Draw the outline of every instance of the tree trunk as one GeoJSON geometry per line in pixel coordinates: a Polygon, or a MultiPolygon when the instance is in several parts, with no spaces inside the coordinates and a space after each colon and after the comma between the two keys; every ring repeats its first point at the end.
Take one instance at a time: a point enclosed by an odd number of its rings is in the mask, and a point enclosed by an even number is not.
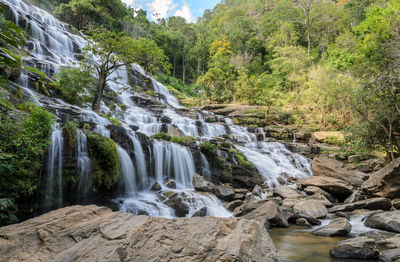
{"type": "Polygon", "coordinates": [[[99,78],[96,87],[94,98],[92,104],[92,110],[96,112],[97,113],[99,113],[100,109],[100,105],[102,97],[103,92],[106,84],[106,75],[103,71],[99,74],[99,78]]]}
{"type": "Polygon", "coordinates": [[[182,63],[183,67],[182,78],[184,84],[185,82],[185,53],[183,49],[182,59],[182,63]]]}
{"type": "Polygon", "coordinates": [[[173,63],[173,76],[176,77],[176,56],[174,52],[173,63]]]}
{"type": "Polygon", "coordinates": [[[311,48],[311,44],[310,29],[310,25],[309,14],[307,14],[307,20],[306,24],[307,30],[307,34],[308,50],[308,55],[310,55],[311,48]]]}

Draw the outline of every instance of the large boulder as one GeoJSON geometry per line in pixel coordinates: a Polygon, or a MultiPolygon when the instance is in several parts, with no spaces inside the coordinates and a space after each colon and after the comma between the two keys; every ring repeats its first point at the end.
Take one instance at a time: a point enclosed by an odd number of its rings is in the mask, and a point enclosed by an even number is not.
{"type": "Polygon", "coordinates": [[[318,187],[324,190],[336,197],[336,198],[344,200],[345,199],[353,193],[353,186],[351,185],[347,182],[336,178],[323,176],[310,176],[301,182],[301,188],[305,188],[309,186],[313,186],[318,187]]]}
{"type": "Polygon", "coordinates": [[[215,190],[215,185],[212,183],[208,181],[202,176],[198,174],[194,174],[193,176],[192,183],[195,190],[200,191],[213,193],[215,190]]]}
{"type": "Polygon", "coordinates": [[[391,199],[400,198],[400,158],[398,158],[393,161],[387,166],[374,173],[370,175],[369,179],[363,183],[362,188],[369,193],[373,195],[387,198],[391,199]]]}
{"type": "Polygon", "coordinates": [[[254,219],[259,221],[267,225],[271,225],[273,227],[287,227],[289,226],[288,222],[283,215],[281,210],[277,204],[273,201],[268,201],[257,208],[251,212],[242,217],[248,219],[254,219]]]}
{"type": "Polygon", "coordinates": [[[336,178],[347,182],[352,185],[356,187],[360,187],[367,177],[366,173],[359,172],[355,170],[350,170],[346,169],[344,164],[342,162],[323,156],[313,158],[312,167],[314,177],[315,176],[326,176],[336,178]]]}
{"type": "Polygon", "coordinates": [[[328,215],[328,211],[324,204],[317,200],[301,200],[303,201],[298,201],[293,207],[294,212],[297,213],[304,213],[318,219],[319,218],[324,218],[328,215]]]}
{"type": "Polygon", "coordinates": [[[344,204],[350,204],[358,201],[365,200],[365,196],[362,195],[360,191],[361,190],[357,190],[353,192],[349,197],[345,199],[344,204]]]}
{"type": "Polygon", "coordinates": [[[112,212],[109,208],[93,206],[72,206],[57,210],[21,223],[0,228],[0,253],[1,261],[15,262],[20,261],[29,261],[33,262],[44,261],[62,262],[71,261],[173,261],[181,262],[188,261],[278,261],[277,252],[264,226],[260,223],[254,220],[231,218],[223,218],[205,217],[169,219],[144,216],[136,216],[130,213],[112,212]]]}
{"type": "Polygon", "coordinates": [[[395,248],[397,249],[390,249],[384,250],[380,256],[379,257],[380,261],[387,262],[399,262],[400,260],[400,248],[395,248]]]}
{"type": "Polygon", "coordinates": [[[283,199],[290,198],[300,198],[304,196],[304,193],[301,192],[297,190],[287,186],[277,186],[273,191],[274,196],[277,196],[283,199]]]}
{"type": "Polygon", "coordinates": [[[342,258],[365,259],[374,259],[378,257],[379,251],[374,239],[365,237],[357,237],[338,242],[334,248],[329,252],[333,257],[342,258]]]}
{"type": "Polygon", "coordinates": [[[330,214],[331,213],[342,212],[348,212],[353,211],[357,209],[381,210],[388,210],[390,209],[392,205],[390,200],[386,198],[372,198],[370,199],[358,201],[350,204],[339,205],[329,209],[330,214]]]}
{"type": "Polygon", "coordinates": [[[332,220],[329,224],[318,228],[313,231],[312,233],[316,235],[327,236],[344,236],[348,234],[351,231],[352,227],[347,218],[337,218],[332,220]]]}
{"type": "Polygon", "coordinates": [[[222,185],[219,185],[215,187],[215,189],[214,194],[218,197],[223,200],[230,201],[235,199],[235,190],[230,185],[226,184],[222,185]]]}
{"type": "Polygon", "coordinates": [[[331,203],[336,203],[337,201],[337,199],[331,194],[325,191],[318,187],[312,186],[305,187],[303,191],[309,196],[317,194],[321,194],[327,198],[331,203]]]}
{"type": "Polygon", "coordinates": [[[246,215],[247,214],[253,211],[268,201],[266,200],[255,200],[244,204],[234,209],[233,216],[237,217],[246,215]]]}
{"type": "Polygon", "coordinates": [[[388,212],[378,212],[373,214],[368,217],[367,218],[365,222],[365,226],[373,228],[378,229],[384,230],[392,232],[400,233],[400,211],[390,211],[388,212]]]}

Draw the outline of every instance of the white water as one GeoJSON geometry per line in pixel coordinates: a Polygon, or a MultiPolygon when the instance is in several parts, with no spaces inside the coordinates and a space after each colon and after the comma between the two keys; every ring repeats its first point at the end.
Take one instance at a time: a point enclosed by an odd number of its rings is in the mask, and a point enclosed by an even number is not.
{"type": "Polygon", "coordinates": [[[62,177],[62,159],[63,141],[62,130],[58,124],[53,125],[53,130],[51,138],[51,142],[48,153],[48,162],[46,178],[46,185],[44,189],[44,205],[46,209],[53,207],[61,207],[63,202],[62,177]]]}
{"type": "MultiPolygon", "coordinates": [[[[166,87],[152,78],[137,64],[116,71],[113,75],[118,81],[108,83],[108,87],[115,92],[120,103],[127,108],[123,111],[119,107],[115,116],[122,122],[122,126],[130,135],[133,145],[134,158],[129,156],[125,149],[119,147],[121,166],[121,177],[124,182],[124,192],[126,197],[122,198],[121,210],[139,213],[143,211],[151,215],[169,217],[173,216],[173,210],[164,204],[158,194],[149,190],[154,182],[158,181],[163,190],[176,190],[186,195],[186,199],[191,199],[189,216],[206,205],[208,215],[225,216],[230,215],[215,196],[193,192],[192,177],[196,169],[192,154],[189,148],[176,144],[163,141],[154,141],[153,146],[146,151],[151,155],[147,156],[132,125],[138,128],[136,132],[140,132],[148,136],[161,132],[164,127],[168,130],[175,126],[184,134],[205,140],[229,134],[238,142],[237,148],[245,154],[249,160],[253,162],[268,184],[273,186],[278,184],[278,178],[285,180],[289,177],[304,177],[311,174],[311,166],[307,159],[286,149],[282,144],[258,142],[256,134],[248,132],[246,127],[234,125],[232,119],[224,118],[225,125],[217,123],[206,123],[202,116],[210,113],[202,112],[193,117],[183,116],[176,110],[182,108],[175,96],[171,95],[166,87]],[[160,100],[168,107],[161,112],[156,112],[137,106],[131,99],[131,95],[140,95],[135,91],[129,90],[130,84],[128,80],[131,69],[151,79],[153,89],[160,94],[160,100]],[[166,188],[165,181],[172,177],[176,182],[177,189],[166,188]],[[171,118],[171,123],[163,124],[160,119],[164,116],[171,118]]],[[[68,31],[66,26],[45,11],[27,4],[20,0],[0,0],[10,6],[12,11],[17,19],[25,19],[27,26],[33,35],[25,49],[31,56],[25,58],[24,63],[35,66],[50,76],[62,66],[69,65],[79,62],[76,58],[74,52],[79,52],[87,43],[85,39],[68,31]]],[[[79,112],[80,120],[96,124],[95,131],[104,136],[111,137],[107,126],[112,124],[109,120],[90,110],[70,105],[60,100],[43,97],[30,88],[28,76],[22,73],[20,82],[25,92],[39,105],[63,107],[79,112]]],[[[47,190],[52,191],[55,184],[59,196],[50,198],[58,198],[58,206],[62,205],[62,179],[60,170],[62,159],[56,157],[62,153],[62,143],[61,128],[53,132],[51,153],[53,152],[49,166],[48,181],[47,190]]],[[[86,180],[89,168],[89,164],[82,134],[80,134],[78,153],[78,166],[81,173],[80,182],[87,189],[86,180]]],[[[211,171],[205,157],[201,155],[201,167],[197,167],[205,177],[209,176],[211,171]]],[[[112,112],[105,103],[101,103],[101,111],[106,114],[112,112]]],[[[263,134],[262,130],[257,131],[263,134]]]]}
{"type": "Polygon", "coordinates": [[[87,138],[85,134],[80,130],[78,128],[77,133],[77,159],[78,163],[77,164],[78,174],[80,174],[78,189],[79,194],[85,196],[88,192],[90,188],[92,183],[92,179],[91,175],[92,167],[91,159],[89,158],[87,142],[87,138]]]}

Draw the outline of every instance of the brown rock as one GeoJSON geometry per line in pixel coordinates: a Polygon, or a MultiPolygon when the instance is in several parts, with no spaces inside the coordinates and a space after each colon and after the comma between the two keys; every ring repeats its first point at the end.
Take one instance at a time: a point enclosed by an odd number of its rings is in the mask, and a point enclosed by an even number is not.
{"type": "Polygon", "coordinates": [[[229,185],[227,184],[223,184],[225,185],[219,185],[215,187],[215,192],[214,194],[218,197],[223,200],[230,201],[235,199],[235,192],[233,188],[229,185]]]}
{"type": "Polygon", "coordinates": [[[368,192],[373,195],[387,198],[391,199],[400,198],[400,158],[398,158],[393,161],[387,166],[374,173],[370,175],[369,179],[363,183],[362,188],[368,192]]]}
{"type": "Polygon", "coordinates": [[[318,228],[313,231],[312,233],[316,235],[327,236],[344,236],[348,234],[351,231],[352,227],[347,218],[337,218],[332,220],[329,224],[318,228]]]}
{"type": "Polygon", "coordinates": [[[300,198],[304,196],[301,192],[297,190],[287,186],[278,186],[278,187],[274,189],[274,196],[277,196],[283,199],[290,198],[300,198]]]}
{"type": "Polygon", "coordinates": [[[400,210],[400,199],[396,199],[392,200],[392,205],[395,209],[400,210]]]}
{"type": "Polygon", "coordinates": [[[303,200],[293,206],[293,209],[295,213],[304,213],[311,216],[315,218],[325,218],[328,213],[328,211],[324,205],[319,201],[315,200],[303,200]]]}
{"type": "Polygon", "coordinates": [[[0,228],[0,260],[9,262],[26,261],[34,262],[45,261],[63,262],[70,261],[173,261],[179,262],[194,261],[278,261],[277,252],[264,226],[257,221],[244,219],[204,217],[171,219],[136,216],[130,213],[114,212],[107,208],[94,206],[72,206],[57,210],[21,223],[0,228]]]}
{"type": "Polygon", "coordinates": [[[267,202],[267,200],[255,200],[244,204],[234,209],[233,216],[237,217],[239,216],[243,216],[251,212],[256,209],[263,204],[267,202]]]}
{"type": "Polygon", "coordinates": [[[353,188],[349,183],[342,180],[331,177],[321,176],[310,176],[301,182],[301,187],[304,188],[309,186],[313,186],[318,187],[326,191],[334,196],[339,199],[343,199],[343,200],[349,196],[353,193],[353,188]]]}
{"type": "Polygon", "coordinates": [[[308,195],[322,194],[323,195],[332,203],[336,203],[338,200],[331,194],[325,191],[318,187],[312,186],[307,186],[303,191],[308,195]]]}
{"type": "Polygon", "coordinates": [[[269,225],[273,226],[274,227],[287,227],[289,226],[288,222],[284,217],[281,210],[278,205],[274,202],[272,201],[268,201],[260,206],[256,209],[249,213],[244,216],[243,217],[243,218],[250,219],[254,219],[266,224],[265,222],[267,221],[269,225]]]}
{"type": "Polygon", "coordinates": [[[365,237],[357,237],[338,242],[334,248],[329,252],[333,257],[342,258],[367,259],[373,259],[378,257],[379,251],[376,244],[374,239],[365,237]]]}
{"type": "Polygon", "coordinates": [[[389,212],[380,212],[375,213],[368,217],[367,218],[365,222],[365,226],[373,228],[378,229],[389,231],[391,232],[400,233],[400,211],[391,211],[389,212]]]}
{"type": "Polygon", "coordinates": [[[386,198],[371,198],[373,199],[369,199],[355,202],[350,204],[340,205],[334,207],[329,209],[330,214],[331,213],[342,212],[348,212],[353,211],[357,209],[381,210],[388,210],[390,209],[392,205],[390,200],[386,198]]]}
{"type": "Polygon", "coordinates": [[[350,170],[346,169],[343,163],[333,159],[323,156],[313,158],[312,167],[314,177],[315,176],[324,176],[336,178],[347,182],[352,185],[356,187],[360,187],[367,177],[367,174],[354,170],[350,170]]]}
{"type": "Polygon", "coordinates": [[[194,174],[193,177],[192,183],[195,190],[200,191],[213,193],[215,190],[215,185],[212,183],[208,181],[202,176],[198,174],[194,174]]]}
{"type": "Polygon", "coordinates": [[[314,194],[314,195],[306,197],[305,199],[308,200],[314,200],[319,201],[328,208],[333,206],[333,205],[324,195],[320,194],[314,194]]]}
{"type": "Polygon", "coordinates": [[[344,137],[343,133],[336,131],[322,131],[318,132],[314,132],[311,137],[312,140],[319,142],[324,142],[325,139],[329,137],[336,137],[343,140],[344,138],[344,137]]]}

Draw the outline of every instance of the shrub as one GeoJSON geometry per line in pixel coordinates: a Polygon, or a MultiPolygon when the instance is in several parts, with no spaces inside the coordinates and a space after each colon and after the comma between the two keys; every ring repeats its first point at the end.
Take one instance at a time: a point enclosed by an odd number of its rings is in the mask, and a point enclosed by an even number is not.
{"type": "Polygon", "coordinates": [[[238,153],[235,153],[235,158],[239,164],[241,166],[247,169],[253,169],[254,167],[253,163],[249,161],[245,155],[240,152],[236,152],[238,153]]]}
{"type": "Polygon", "coordinates": [[[77,126],[74,122],[67,120],[67,121],[64,126],[64,130],[67,142],[67,150],[71,153],[72,153],[76,150],[77,146],[77,126]]]}
{"type": "Polygon", "coordinates": [[[15,214],[17,210],[17,208],[15,204],[11,199],[7,198],[1,198],[0,201],[0,225],[6,225],[18,222],[18,219],[16,215],[15,214]]]}
{"type": "Polygon", "coordinates": [[[118,151],[117,148],[116,143],[112,140],[96,133],[92,133],[87,136],[88,143],[89,153],[93,163],[94,171],[93,175],[94,181],[98,189],[104,187],[109,190],[118,180],[120,164],[118,151]]]}
{"type": "Polygon", "coordinates": [[[199,143],[199,147],[201,148],[201,151],[212,153],[216,151],[217,149],[218,151],[218,146],[215,144],[205,141],[206,142],[203,142],[199,143]]]}
{"type": "Polygon", "coordinates": [[[153,139],[157,139],[164,140],[166,139],[166,133],[162,132],[160,133],[158,133],[151,136],[153,139]]]}
{"type": "Polygon", "coordinates": [[[189,144],[194,142],[197,140],[193,137],[189,136],[176,137],[178,136],[172,136],[169,141],[174,143],[185,144],[189,144]]]}

